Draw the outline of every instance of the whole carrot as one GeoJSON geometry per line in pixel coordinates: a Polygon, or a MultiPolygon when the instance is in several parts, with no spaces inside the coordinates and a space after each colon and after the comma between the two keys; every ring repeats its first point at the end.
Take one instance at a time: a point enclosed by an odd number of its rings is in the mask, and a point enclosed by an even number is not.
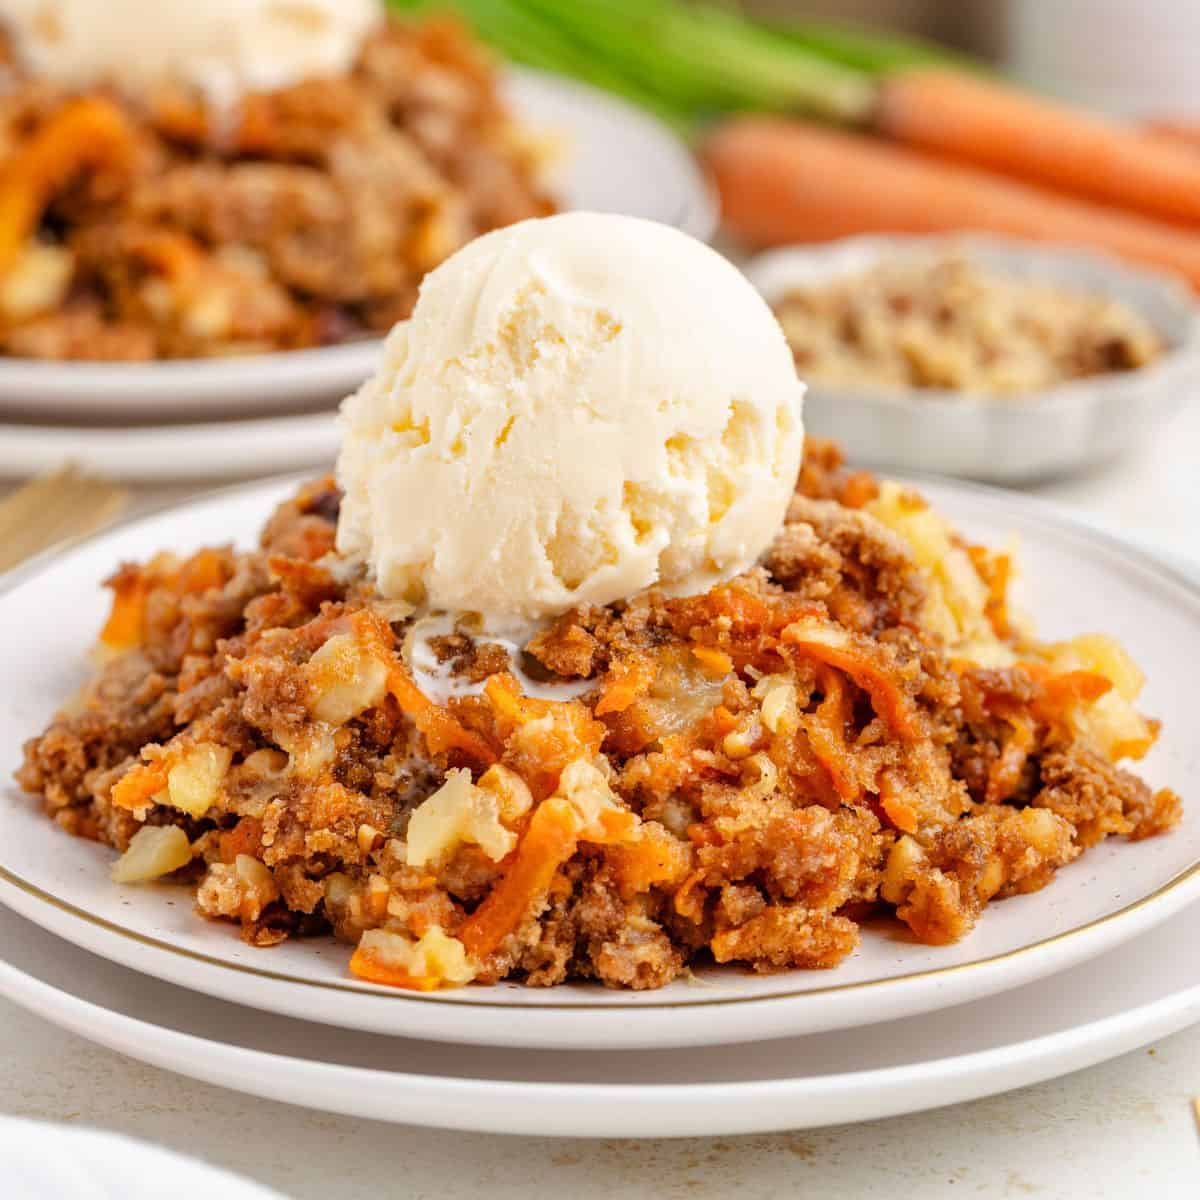
{"type": "Polygon", "coordinates": [[[1021,90],[993,78],[941,67],[919,67],[890,74],[881,81],[873,128],[900,143],[1063,191],[1162,219],[1200,225],[1200,161],[1193,152],[1118,123],[1021,90]]]}
{"type": "Polygon", "coordinates": [[[1095,248],[1149,264],[1179,271],[1200,291],[1200,234],[1020,183],[970,167],[938,160],[863,136],[787,118],[745,116],[719,125],[703,146],[704,159],[718,187],[727,226],[749,243],[763,245],[822,240],[868,232],[910,232],[987,231],[1095,248]]]}
{"type": "Polygon", "coordinates": [[[1181,120],[1156,120],[1145,123],[1142,127],[1148,136],[1154,139],[1167,142],[1185,149],[1194,155],[1200,150],[1200,120],[1191,121],[1181,120]]]}

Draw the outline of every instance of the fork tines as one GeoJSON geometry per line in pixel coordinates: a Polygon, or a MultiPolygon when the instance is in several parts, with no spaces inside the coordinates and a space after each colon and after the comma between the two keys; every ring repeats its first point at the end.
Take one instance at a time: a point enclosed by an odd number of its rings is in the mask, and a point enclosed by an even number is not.
{"type": "Polygon", "coordinates": [[[90,475],[69,464],[55,471],[32,480],[0,501],[0,572],[11,569],[24,560],[61,542],[99,529],[112,520],[128,501],[128,491],[110,481],[90,475]]]}

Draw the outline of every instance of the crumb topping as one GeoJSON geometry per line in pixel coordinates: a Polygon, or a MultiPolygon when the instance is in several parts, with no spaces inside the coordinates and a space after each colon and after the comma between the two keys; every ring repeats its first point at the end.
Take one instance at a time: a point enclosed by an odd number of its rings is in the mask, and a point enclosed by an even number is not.
{"type": "Polygon", "coordinates": [[[652,592],[609,607],[574,610],[536,633],[521,656],[550,688],[531,696],[469,622],[436,639],[435,655],[474,687],[440,704],[421,691],[403,655],[412,614],[379,600],[362,569],[332,554],[337,495],[328,479],[306,486],[271,517],[255,552],[218,547],[121,566],[110,580],[114,610],[100,638],[105,662],[81,699],[27,744],[18,779],[62,828],[121,850],[118,881],[172,875],[195,882],[200,913],[237,924],[252,944],[328,931],[356,947],[350,970],[367,981],[420,989],[513,978],[534,987],[590,978],[612,987],[657,988],[703,962],[736,963],[757,971],[833,967],[855,949],[864,917],[889,913],[921,941],[940,945],[967,935],[991,901],[1045,887],[1059,870],[1107,837],[1154,837],[1179,821],[1179,797],[1150,787],[1121,764],[1146,754],[1159,728],[1135,709],[1143,678],[1124,650],[1101,634],[1041,644],[1009,608],[1010,556],[968,544],[917,496],[843,467],[833,447],[813,441],[786,521],[761,566],[702,595],[671,599],[652,592]],[[553,687],[588,684],[556,700],[553,687]]]}

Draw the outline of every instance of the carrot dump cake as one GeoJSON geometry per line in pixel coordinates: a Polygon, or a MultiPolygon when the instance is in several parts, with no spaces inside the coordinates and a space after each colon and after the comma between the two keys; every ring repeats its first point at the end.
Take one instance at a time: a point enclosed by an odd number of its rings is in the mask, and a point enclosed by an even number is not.
{"type": "Polygon", "coordinates": [[[1015,395],[1053,387],[1071,380],[1148,366],[1164,354],[1162,339],[1143,316],[1122,301],[1042,281],[1009,277],[983,267],[961,254],[935,256],[902,255],[866,270],[816,286],[794,289],[774,304],[802,377],[838,386],[863,386],[876,389],[948,389],[980,394],[1015,395]]]}
{"type": "Polygon", "coordinates": [[[1181,802],[1120,767],[1152,747],[1158,727],[1134,708],[1143,677],[1119,644],[1099,633],[1039,643],[1010,603],[1011,556],[968,542],[911,490],[844,467],[834,446],[809,440],[801,465],[800,384],[771,313],[729,263],[680,234],[644,222],[582,214],[521,224],[475,242],[428,278],[412,319],[393,332],[381,371],[346,403],[339,475],[304,486],[269,518],[255,550],[215,547],[119,567],[95,681],[28,746],[18,780],[64,830],[114,846],[117,884],[167,877],[194,883],[200,913],[236,923],[254,945],[330,931],[354,948],[349,969],[362,980],[420,990],[513,978],[535,987],[588,978],[612,987],[654,988],[712,960],[764,971],[833,967],[854,950],[866,915],[890,912],[922,943],[946,944],[967,935],[990,901],[1036,890],[1105,837],[1148,838],[1176,824],[1181,802]]]}
{"type": "Polygon", "coordinates": [[[421,22],[386,18],[380,0],[214,0],[193,4],[122,0],[12,0],[0,13],[0,351],[29,358],[133,360],[221,355],[323,346],[385,331],[410,311],[420,279],[428,270],[479,233],[553,210],[541,179],[546,147],[514,121],[500,99],[491,62],[461,27],[442,18],[421,22]]]}

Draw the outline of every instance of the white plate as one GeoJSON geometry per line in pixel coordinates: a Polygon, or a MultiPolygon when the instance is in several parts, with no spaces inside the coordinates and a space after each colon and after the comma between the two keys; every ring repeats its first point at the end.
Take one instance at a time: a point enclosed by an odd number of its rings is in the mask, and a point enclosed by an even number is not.
{"type": "Polygon", "coordinates": [[[806,1128],[889,1116],[971,1100],[1061,1075],[1124,1053],[1200,1020],[1200,960],[1180,949],[1191,945],[1197,913],[1193,908],[1131,945],[1013,993],[919,1017],[842,1032],[728,1048],[564,1054],[550,1050],[464,1048],[353,1032],[257,1013],[138,976],[67,945],[0,911],[0,995],[80,1036],[152,1065],[257,1096],[368,1119],[487,1132],[588,1137],[712,1136],[806,1128]]]}
{"type": "Polygon", "coordinates": [[[1160,360],[1144,368],[1075,380],[1045,391],[1010,397],[993,397],[939,389],[875,390],[810,381],[805,401],[805,428],[841,443],[854,462],[896,470],[930,472],[1007,483],[1047,479],[1112,459],[1146,437],[1193,399],[1200,384],[1200,318],[1192,293],[1180,278],[1092,252],[989,235],[858,236],[818,246],[796,246],[768,252],[749,262],[748,277],[772,304],[793,288],[813,286],[865,270],[882,260],[959,251],[986,270],[1118,299],[1143,316],[1159,333],[1168,349],[1160,360]]]}
{"type": "Polygon", "coordinates": [[[284,1200],[283,1196],[200,1161],[133,1138],[61,1123],[0,1117],[0,1167],[4,1174],[7,1200],[67,1200],[161,1200],[164,1180],[169,1179],[172,1200],[204,1200],[217,1195],[223,1200],[284,1200]]]}
{"type": "MultiPolygon", "coordinates": [[[[54,363],[0,357],[0,412],[38,417],[155,419],[291,411],[343,397],[369,374],[379,353],[378,340],[334,347],[227,359],[128,364],[54,363]]],[[[553,182],[564,208],[627,213],[673,225],[705,241],[716,228],[716,209],[710,189],[685,147],[666,126],[641,110],[598,89],[536,71],[518,69],[505,80],[504,91],[515,112],[527,124],[562,137],[567,147],[564,165],[553,182]]],[[[9,429],[0,425],[0,442],[9,437],[9,429]]]]}
{"type": "Polygon", "coordinates": [[[48,425],[0,425],[0,477],[21,478],[52,470],[67,462],[111,478],[146,484],[180,483],[184,481],[242,479],[304,468],[331,468],[340,443],[335,413],[323,412],[249,419],[111,429],[48,425]]]}
{"type": "MultiPolygon", "coordinates": [[[[1149,673],[1144,707],[1167,722],[1162,740],[1143,765],[1149,780],[1191,795],[1180,830],[1136,844],[1108,842],[1069,868],[1046,890],[993,905],[973,935],[952,947],[922,946],[868,930],[858,951],[834,971],[756,976],[718,967],[657,992],[622,993],[580,984],[539,991],[512,984],[415,996],[349,978],[346,948],[331,941],[290,941],[268,951],[245,946],[229,926],[198,919],[187,890],[166,886],[116,887],[107,879],[111,850],[61,834],[13,784],[0,784],[0,900],[51,931],[126,966],[204,992],[279,1013],[372,1031],[480,1044],[596,1048],[696,1045],[780,1037],[902,1017],[1012,988],[1076,964],[1154,926],[1200,893],[1200,800],[1195,796],[1200,748],[1194,736],[1194,682],[1200,638],[1200,590],[1139,552],[1061,518],[1040,504],[985,490],[944,483],[925,487],[932,501],[974,537],[997,544],[1014,532],[1022,539],[1030,608],[1050,638],[1098,627],[1119,637],[1149,673]]],[[[293,485],[277,481],[232,490],[97,537],[18,581],[0,600],[0,627],[12,631],[0,649],[0,678],[21,681],[0,696],[0,780],[9,780],[22,744],[86,676],[86,650],[103,619],[107,601],[96,584],[118,561],[233,539],[249,545],[270,508],[293,485]]]]}

